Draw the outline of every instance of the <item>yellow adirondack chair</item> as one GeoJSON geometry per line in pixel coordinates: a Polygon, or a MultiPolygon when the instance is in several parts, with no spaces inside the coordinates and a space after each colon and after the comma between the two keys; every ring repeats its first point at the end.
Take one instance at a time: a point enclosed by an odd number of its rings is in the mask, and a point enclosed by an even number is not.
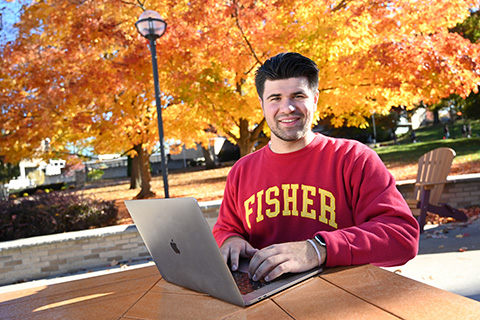
{"type": "Polygon", "coordinates": [[[437,214],[442,217],[451,217],[460,221],[466,221],[467,217],[463,212],[456,209],[445,203],[439,203],[451,166],[453,159],[456,155],[454,150],[450,148],[437,148],[425,154],[419,158],[417,176],[414,194],[415,199],[406,199],[413,214],[417,217],[420,225],[420,230],[422,233],[426,220],[427,212],[437,214]]]}

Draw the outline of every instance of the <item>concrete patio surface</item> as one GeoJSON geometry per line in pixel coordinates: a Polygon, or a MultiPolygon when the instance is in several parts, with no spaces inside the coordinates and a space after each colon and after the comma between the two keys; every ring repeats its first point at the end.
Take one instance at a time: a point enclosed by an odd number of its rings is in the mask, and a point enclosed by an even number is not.
{"type": "Polygon", "coordinates": [[[468,223],[455,223],[437,226],[427,226],[425,231],[420,237],[419,254],[413,259],[403,266],[398,267],[386,268],[385,269],[432,286],[446,290],[478,301],[480,301],[480,217],[468,223]]]}

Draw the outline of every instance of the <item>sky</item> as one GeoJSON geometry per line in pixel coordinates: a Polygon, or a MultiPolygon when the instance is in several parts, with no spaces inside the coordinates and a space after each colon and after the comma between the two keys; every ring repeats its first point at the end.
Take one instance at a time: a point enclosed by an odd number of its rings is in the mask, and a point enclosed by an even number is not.
{"type": "Polygon", "coordinates": [[[0,0],[1,27],[0,34],[0,45],[3,45],[7,42],[14,40],[17,33],[15,27],[14,29],[14,24],[19,21],[21,5],[20,1],[8,2],[4,0],[0,0]]]}

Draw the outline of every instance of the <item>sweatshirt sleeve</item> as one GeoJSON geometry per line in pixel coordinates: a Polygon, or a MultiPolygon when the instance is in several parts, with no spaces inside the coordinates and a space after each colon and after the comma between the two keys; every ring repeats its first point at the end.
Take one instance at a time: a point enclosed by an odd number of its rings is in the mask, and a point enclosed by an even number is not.
{"type": "Polygon", "coordinates": [[[217,220],[213,228],[213,234],[219,248],[227,238],[234,236],[240,236],[248,241],[248,236],[245,231],[242,221],[238,215],[238,211],[235,206],[235,198],[236,194],[235,189],[235,184],[231,181],[236,179],[235,166],[230,172],[227,179],[224,195],[217,220]]]}
{"type": "Polygon", "coordinates": [[[341,266],[365,264],[369,263],[379,266],[393,266],[405,264],[409,260],[416,256],[418,250],[419,226],[402,196],[398,190],[394,179],[376,153],[366,147],[361,156],[357,154],[354,158],[350,158],[351,165],[345,163],[344,182],[350,198],[355,226],[328,232],[324,231],[317,233],[325,239],[327,247],[327,257],[326,266],[341,266]]]}

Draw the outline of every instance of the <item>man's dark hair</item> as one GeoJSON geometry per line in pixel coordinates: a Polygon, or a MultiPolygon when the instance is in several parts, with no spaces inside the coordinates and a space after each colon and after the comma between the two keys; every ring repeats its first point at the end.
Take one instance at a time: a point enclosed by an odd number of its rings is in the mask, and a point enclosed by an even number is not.
{"type": "Polygon", "coordinates": [[[265,61],[263,65],[257,69],[255,77],[255,83],[258,95],[262,100],[266,81],[267,80],[273,81],[276,80],[280,80],[297,77],[307,77],[309,88],[315,92],[318,88],[318,75],[319,71],[315,62],[308,58],[296,53],[289,52],[287,53],[281,53],[265,61]]]}

